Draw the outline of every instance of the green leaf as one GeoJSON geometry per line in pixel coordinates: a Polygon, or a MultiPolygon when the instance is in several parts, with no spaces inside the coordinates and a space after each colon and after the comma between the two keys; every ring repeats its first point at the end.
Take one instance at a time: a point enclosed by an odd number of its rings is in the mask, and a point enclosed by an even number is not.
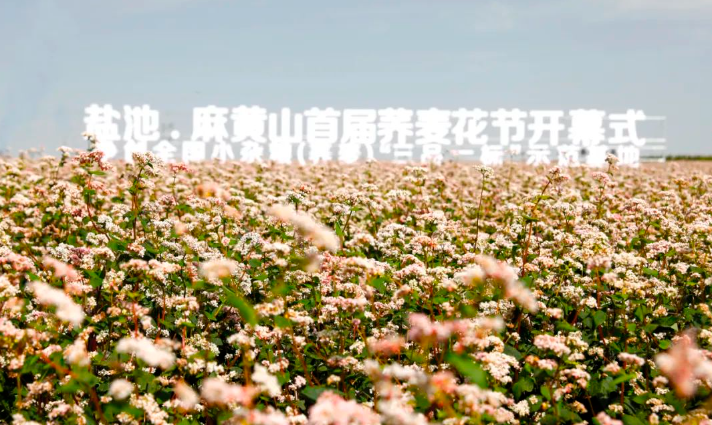
{"type": "Polygon", "coordinates": [[[600,381],[600,390],[601,394],[605,394],[604,395],[617,390],[617,386],[613,383],[613,379],[609,377],[608,377],[600,381]]]}
{"type": "Polygon", "coordinates": [[[637,404],[645,404],[647,400],[651,398],[650,393],[647,393],[645,394],[633,397],[632,400],[637,404]]]}
{"type": "Polygon", "coordinates": [[[379,277],[369,281],[369,284],[375,288],[381,293],[386,293],[387,289],[385,285],[386,278],[384,277],[379,277]]]}
{"type": "Polygon", "coordinates": [[[103,279],[95,272],[87,269],[86,273],[89,274],[90,278],[90,284],[93,288],[97,288],[101,286],[103,282],[103,279]]]}
{"type": "Polygon", "coordinates": [[[504,349],[504,353],[513,357],[518,360],[522,360],[523,356],[520,352],[513,347],[509,345],[505,345],[504,349]]]}
{"type": "Polygon", "coordinates": [[[638,418],[634,416],[630,415],[624,415],[622,419],[624,424],[627,425],[644,425],[645,423],[638,418]]]}
{"type": "Polygon", "coordinates": [[[652,269],[647,267],[643,267],[643,272],[646,276],[647,275],[655,277],[658,277],[659,274],[658,271],[652,269]]]}
{"type": "Polygon", "coordinates": [[[143,245],[149,253],[153,254],[157,254],[159,251],[155,248],[151,242],[148,241],[143,244],[143,245]]]}
{"type": "Polygon", "coordinates": [[[661,340],[659,343],[659,347],[662,349],[668,349],[671,345],[671,341],[667,340],[661,340]]]}
{"type": "Polygon", "coordinates": [[[551,393],[549,388],[547,387],[542,387],[541,389],[541,393],[547,400],[551,400],[551,393]]]}
{"type": "Polygon", "coordinates": [[[292,322],[288,319],[282,316],[275,316],[274,319],[275,325],[280,328],[289,328],[292,326],[292,322]]]}
{"type": "Polygon", "coordinates": [[[538,219],[533,217],[526,214],[523,214],[523,217],[526,223],[534,222],[538,222],[540,220],[538,219]]]}
{"type": "Polygon", "coordinates": [[[594,313],[593,317],[595,326],[598,326],[604,322],[606,318],[606,313],[603,311],[599,310],[594,313]]]}
{"type": "Polygon", "coordinates": [[[224,287],[225,299],[225,303],[230,306],[237,308],[244,321],[253,326],[257,324],[257,316],[252,306],[246,301],[228,289],[224,287]]]}
{"type": "Polygon", "coordinates": [[[329,390],[334,391],[326,387],[319,387],[307,386],[302,392],[303,395],[312,400],[316,401],[320,395],[324,392],[329,390]]]}
{"type": "Polygon", "coordinates": [[[118,240],[114,239],[116,240],[112,240],[108,243],[108,247],[113,251],[120,252],[126,251],[127,244],[125,242],[118,240]]]}
{"type": "Polygon", "coordinates": [[[659,325],[655,324],[647,324],[642,328],[645,332],[650,333],[651,333],[657,329],[659,325]]]}
{"type": "Polygon", "coordinates": [[[541,423],[543,425],[557,425],[559,422],[555,416],[551,414],[548,414],[543,417],[542,416],[541,423]]]}
{"type": "Polygon", "coordinates": [[[275,285],[274,285],[272,289],[272,293],[277,296],[285,296],[289,294],[292,290],[293,289],[291,286],[284,282],[280,282],[275,285]]]}
{"type": "Polygon", "coordinates": [[[415,398],[416,404],[416,408],[417,408],[422,411],[425,411],[430,405],[431,404],[427,397],[420,393],[416,393],[415,398]]]}
{"type": "Polygon", "coordinates": [[[207,310],[204,311],[204,313],[209,320],[211,321],[215,321],[222,308],[225,305],[221,304],[220,306],[216,308],[211,312],[207,310]]]}
{"type": "Polygon", "coordinates": [[[66,384],[57,387],[57,391],[61,393],[72,394],[77,392],[81,390],[82,388],[78,381],[73,379],[66,384]]]}
{"type": "Polygon", "coordinates": [[[515,397],[519,399],[523,393],[529,392],[534,389],[534,381],[528,378],[520,378],[514,385],[512,389],[515,397]]]}
{"type": "Polygon", "coordinates": [[[642,322],[644,319],[644,312],[642,308],[641,307],[637,307],[634,313],[637,319],[642,322]]]}
{"type": "Polygon", "coordinates": [[[626,374],[618,377],[612,381],[612,384],[617,385],[621,383],[629,381],[637,376],[636,374],[626,374]]]}
{"type": "Polygon", "coordinates": [[[447,362],[449,363],[457,369],[459,373],[466,377],[472,382],[482,388],[487,388],[487,374],[481,367],[481,366],[470,359],[466,357],[450,353],[446,358],[447,362]]]}
{"type": "Polygon", "coordinates": [[[578,331],[578,329],[574,326],[565,321],[558,321],[556,324],[557,329],[560,330],[572,332],[578,331]]]}
{"type": "Polygon", "coordinates": [[[74,379],[79,382],[85,384],[92,386],[97,385],[100,381],[100,379],[94,375],[87,369],[77,367],[73,369],[74,375],[74,379]]]}
{"type": "Polygon", "coordinates": [[[471,306],[466,304],[461,304],[459,308],[462,317],[464,318],[468,318],[477,316],[478,312],[478,311],[471,306]]]}
{"type": "Polygon", "coordinates": [[[579,421],[580,417],[574,412],[564,407],[559,404],[559,414],[561,418],[567,421],[579,421]]]}

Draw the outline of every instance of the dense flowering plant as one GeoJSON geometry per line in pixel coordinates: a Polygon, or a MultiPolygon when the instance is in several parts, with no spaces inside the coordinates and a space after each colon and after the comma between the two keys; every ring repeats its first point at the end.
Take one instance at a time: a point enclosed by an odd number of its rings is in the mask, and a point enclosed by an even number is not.
{"type": "Polygon", "coordinates": [[[540,423],[616,424],[711,423],[712,347],[712,180],[705,165],[657,165],[618,170],[612,157],[606,169],[536,169],[514,164],[493,169],[464,164],[419,167],[378,163],[299,166],[236,163],[164,164],[150,154],[137,154],[133,164],[104,162],[101,153],[63,150],[61,158],[21,158],[0,160],[0,388],[0,420],[20,424],[307,424],[314,425],[540,423]]]}

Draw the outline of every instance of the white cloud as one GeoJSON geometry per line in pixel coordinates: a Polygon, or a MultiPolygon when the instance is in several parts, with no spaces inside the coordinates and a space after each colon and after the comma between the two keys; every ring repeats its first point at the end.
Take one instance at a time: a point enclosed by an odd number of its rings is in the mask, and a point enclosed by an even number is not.
{"type": "Polygon", "coordinates": [[[113,14],[126,15],[137,15],[150,13],[163,12],[181,8],[191,3],[200,4],[201,0],[123,0],[119,1],[89,2],[85,0],[75,0],[72,4],[76,9],[86,13],[113,14]]]}
{"type": "Polygon", "coordinates": [[[676,12],[707,11],[712,11],[712,0],[615,0],[611,1],[619,10],[626,11],[633,11],[676,12]]]}

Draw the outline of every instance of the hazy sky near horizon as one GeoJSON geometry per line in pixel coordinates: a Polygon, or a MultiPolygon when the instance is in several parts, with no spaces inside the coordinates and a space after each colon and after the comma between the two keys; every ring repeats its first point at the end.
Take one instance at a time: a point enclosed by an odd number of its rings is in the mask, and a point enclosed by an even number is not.
{"type": "Polygon", "coordinates": [[[92,103],[122,105],[150,104],[179,127],[188,130],[192,107],[215,104],[223,106],[260,105],[273,112],[284,106],[299,110],[311,107],[357,108],[484,108],[559,109],[596,108],[619,113],[631,107],[667,117],[668,153],[712,154],[712,0],[361,0],[355,1],[99,0],[2,0],[0,6],[0,148],[14,152],[31,146],[53,151],[60,145],[82,146],[84,108],[92,103]]]}

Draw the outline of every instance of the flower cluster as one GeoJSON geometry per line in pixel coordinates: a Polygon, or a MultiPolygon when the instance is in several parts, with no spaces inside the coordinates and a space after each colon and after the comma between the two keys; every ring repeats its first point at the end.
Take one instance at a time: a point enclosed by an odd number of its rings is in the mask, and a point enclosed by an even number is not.
{"type": "Polygon", "coordinates": [[[510,164],[495,168],[450,163],[421,167],[389,164],[318,164],[296,167],[271,163],[165,164],[151,154],[135,155],[133,164],[105,161],[100,153],[62,149],[62,157],[0,159],[0,410],[1,423],[338,425],[405,424],[659,424],[710,423],[712,381],[712,168],[704,164],[656,164],[637,169],[618,169],[612,157],[606,170],[539,168],[510,164]]]}

